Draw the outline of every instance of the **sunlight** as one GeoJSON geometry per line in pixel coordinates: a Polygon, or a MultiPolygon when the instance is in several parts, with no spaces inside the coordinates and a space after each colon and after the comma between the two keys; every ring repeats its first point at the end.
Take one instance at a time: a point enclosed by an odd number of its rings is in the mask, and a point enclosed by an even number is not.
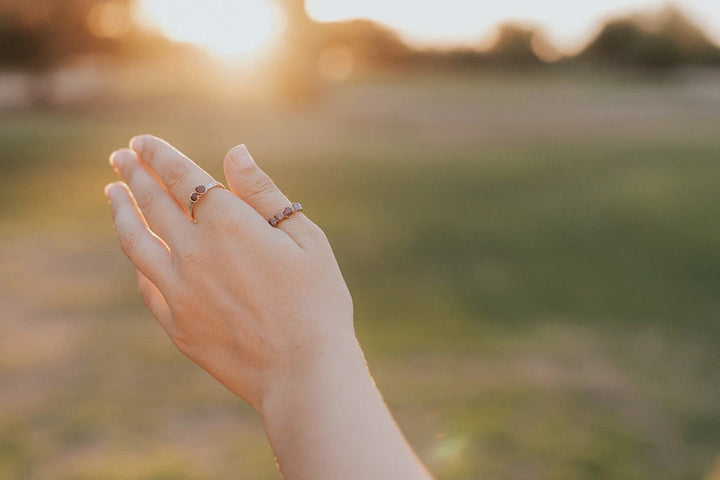
{"type": "Polygon", "coordinates": [[[192,43],[205,48],[216,54],[235,57],[256,56],[270,45],[281,29],[281,15],[278,9],[266,0],[205,0],[201,2],[194,0],[141,0],[139,14],[143,22],[162,31],[165,35],[176,41],[192,43]]]}

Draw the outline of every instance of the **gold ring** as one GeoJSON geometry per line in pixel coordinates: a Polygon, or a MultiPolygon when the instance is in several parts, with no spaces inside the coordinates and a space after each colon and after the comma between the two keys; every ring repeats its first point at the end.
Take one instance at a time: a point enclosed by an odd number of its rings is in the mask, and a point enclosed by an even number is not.
{"type": "Polygon", "coordinates": [[[207,192],[213,188],[218,187],[225,188],[224,185],[216,181],[214,181],[204,185],[200,185],[196,186],[193,192],[190,197],[189,211],[194,222],[198,223],[194,216],[194,206],[207,192]]]}
{"type": "Polygon", "coordinates": [[[292,205],[283,209],[282,211],[274,215],[268,219],[268,223],[273,227],[277,227],[279,223],[293,215],[295,212],[299,212],[303,210],[302,204],[298,203],[292,203],[292,205]]]}

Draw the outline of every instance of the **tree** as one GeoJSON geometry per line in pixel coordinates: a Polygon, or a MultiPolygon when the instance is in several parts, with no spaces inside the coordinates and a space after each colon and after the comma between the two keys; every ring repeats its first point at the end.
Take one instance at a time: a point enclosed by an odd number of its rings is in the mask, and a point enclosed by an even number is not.
{"type": "Polygon", "coordinates": [[[282,96],[291,103],[300,104],[310,102],[316,98],[319,93],[319,80],[316,67],[321,48],[319,32],[316,22],[310,19],[305,8],[305,0],[276,0],[284,11],[287,21],[284,38],[277,60],[275,71],[275,75],[277,86],[282,96]]]}
{"type": "Polygon", "coordinates": [[[637,15],[608,21],[601,30],[579,56],[594,61],[619,65],[636,66],[647,68],[668,68],[680,65],[718,63],[720,59],[720,51],[697,26],[693,23],[680,11],[671,6],[654,14],[637,15]]]}
{"type": "Polygon", "coordinates": [[[350,49],[357,61],[371,67],[383,65],[395,65],[410,58],[413,52],[400,38],[397,33],[372,21],[360,19],[322,24],[323,47],[327,48],[338,44],[343,45],[350,49]]]}
{"type": "Polygon", "coordinates": [[[67,63],[77,56],[82,54],[109,52],[118,48],[118,42],[110,35],[104,36],[91,21],[93,13],[97,13],[100,9],[110,6],[117,16],[129,8],[130,0],[115,0],[111,2],[100,0],[75,0],[64,2],[52,0],[0,0],[0,66],[24,70],[32,74],[28,87],[35,103],[49,103],[53,95],[52,80],[49,74],[55,69],[67,63]]]}
{"type": "Polygon", "coordinates": [[[490,60],[512,66],[520,66],[537,65],[542,63],[535,52],[533,45],[537,33],[534,29],[519,25],[509,23],[501,25],[498,29],[498,33],[492,46],[487,52],[487,56],[490,60]]]}

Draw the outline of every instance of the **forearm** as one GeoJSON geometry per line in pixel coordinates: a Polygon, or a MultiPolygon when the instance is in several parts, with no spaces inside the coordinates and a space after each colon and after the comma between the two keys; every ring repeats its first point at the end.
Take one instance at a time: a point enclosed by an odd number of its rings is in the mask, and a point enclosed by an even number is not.
{"type": "Polygon", "coordinates": [[[145,303],[178,348],[233,392],[250,403],[260,413],[282,471],[288,480],[360,479],[425,480],[431,478],[404,439],[372,381],[353,331],[351,298],[325,235],[285,196],[255,162],[243,144],[232,149],[225,158],[224,168],[230,192],[172,146],[155,137],[144,135],[131,140],[130,148],[114,152],[109,161],[125,181],[106,187],[121,246],[138,270],[138,287],[145,303]]]}
{"type": "Polygon", "coordinates": [[[392,418],[371,377],[359,346],[353,337],[318,351],[310,367],[303,365],[264,399],[259,412],[284,477],[289,480],[300,479],[370,479],[379,480],[420,479],[424,480],[432,478],[415,455],[392,418]]]}

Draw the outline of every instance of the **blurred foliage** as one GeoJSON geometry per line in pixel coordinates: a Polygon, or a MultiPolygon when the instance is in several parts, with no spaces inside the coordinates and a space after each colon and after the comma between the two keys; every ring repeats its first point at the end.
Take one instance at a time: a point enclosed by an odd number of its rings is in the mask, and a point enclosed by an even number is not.
{"type": "Polygon", "coordinates": [[[402,41],[394,31],[369,20],[352,20],[343,22],[333,22],[320,24],[318,28],[322,31],[322,42],[326,47],[335,44],[345,45],[352,50],[356,62],[366,69],[380,66],[384,67],[393,66],[398,67],[408,63],[412,58],[413,50],[402,41]]]}
{"type": "Polygon", "coordinates": [[[139,28],[134,22],[131,11],[134,0],[74,0],[70,1],[46,0],[0,0],[0,67],[31,72],[26,82],[31,102],[37,105],[53,104],[55,88],[52,72],[77,60],[92,57],[119,60],[133,60],[156,59],[174,54],[183,49],[185,56],[193,53],[192,48],[177,46],[158,34],[139,28]]]}
{"type": "Polygon", "coordinates": [[[720,65],[720,49],[695,25],[677,9],[669,7],[658,13],[641,15],[609,21],[595,38],[580,55],[580,58],[606,63],[651,68],[666,68],[690,64],[696,65],[707,64],[720,65]]]}
{"type": "MultiPolygon", "coordinates": [[[[66,2],[61,2],[54,0],[1,0],[0,5],[0,62],[6,65],[15,66],[32,70],[47,70],[66,63],[76,55],[110,50],[114,45],[111,40],[101,38],[92,32],[88,19],[93,8],[105,2],[101,0],[77,0],[66,2]]],[[[121,4],[127,8],[127,0],[121,4]]]]}
{"type": "Polygon", "coordinates": [[[530,28],[512,24],[504,24],[499,27],[495,41],[487,52],[488,58],[496,61],[513,65],[528,65],[532,66],[541,63],[533,47],[533,39],[538,33],[530,28]]]}

